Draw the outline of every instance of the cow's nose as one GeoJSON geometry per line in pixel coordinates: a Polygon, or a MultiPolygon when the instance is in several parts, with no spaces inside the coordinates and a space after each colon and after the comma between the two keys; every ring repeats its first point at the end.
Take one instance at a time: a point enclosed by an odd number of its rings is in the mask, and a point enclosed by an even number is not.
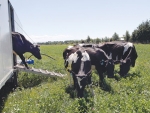
{"type": "Polygon", "coordinates": [[[41,57],[37,58],[40,60],[43,58],[41,57]]]}

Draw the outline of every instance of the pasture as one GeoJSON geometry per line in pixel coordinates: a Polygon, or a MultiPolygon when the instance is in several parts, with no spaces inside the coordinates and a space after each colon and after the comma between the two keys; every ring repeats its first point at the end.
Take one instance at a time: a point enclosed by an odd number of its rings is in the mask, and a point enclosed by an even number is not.
{"type": "MultiPolygon", "coordinates": [[[[137,58],[135,67],[130,69],[129,74],[125,77],[120,77],[117,72],[120,70],[118,65],[115,66],[115,78],[105,78],[103,87],[98,86],[98,82],[99,78],[96,71],[93,70],[92,78],[93,84],[93,89],[96,96],[92,97],[88,87],[86,87],[85,94],[85,98],[80,98],[82,99],[75,98],[76,93],[75,93],[70,86],[70,75],[65,76],[64,78],[60,78],[56,77],[52,78],[39,75],[31,74],[20,72],[18,78],[19,87],[14,91],[9,94],[3,103],[0,111],[3,113],[57,113],[55,112],[64,113],[78,113],[80,112],[91,113],[140,113],[144,112],[146,113],[150,112],[150,44],[135,44],[136,49],[138,54],[138,58],[137,58]]],[[[68,46],[66,45],[41,45],[41,52],[50,55],[57,60],[53,60],[45,56],[42,56],[43,60],[37,60],[33,57],[30,58],[34,59],[35,63],[34,65],[28,65],[31,67],[46,69],[52,71],[60,72],[64,74],[68,74],[67,73],[64,68],[64,63],[62,55],[63,50],[68,46]]],[[[31,55],[27,53],[25,56],[27,58],[31,55]]]]}

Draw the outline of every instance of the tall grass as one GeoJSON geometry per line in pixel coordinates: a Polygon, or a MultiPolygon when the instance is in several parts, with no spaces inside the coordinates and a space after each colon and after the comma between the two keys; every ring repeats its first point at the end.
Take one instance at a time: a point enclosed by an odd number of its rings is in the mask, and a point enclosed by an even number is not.
{"type": "MultiPolygon", "coordinates": [[[[130,69],[129,73],[128,73],[127,77],[122,78],[116,73],[120,70],[118,65],[115,66],[115,75],[117,79],[111,79],[106,77],[104,81],[104,86],[99,88],[98,81],[98,76],[96,71],[94,69],[93,72],[92,79],[95,96],[93,98],[90,94],[89,88],[87,86],[85,93],[85,98],[78,99],[74,97],[75,93],[70,86],[70,80],[69,75],[63,78],[59,78],[55,77],[56,78],[45,77],[41,75],[29,74],[20,72],[18,78],[19,88],[10,94],[4,104],[4,108],[2,110],[3,113],[54,113],[58,112],[63,113],[77,113],[81,112],[92,113],[124,113],[122,112],[129,113],[141,113],[145,112],[146,113],[150,112],[150,54],[150,45],[136,44],[136,49],[138,54],[138,58],[137,58],[135,67],[130,69]]],[[[67,73],[64,69],[63,62],[62,53],[64,49],[67,45],[49,45],[45,46],[41,46],[41,52],[49,55],[56,59],[56,61],[44,56],[42,60],[38,61],[33,57],[35,61],[35,65],[30,65],[30,67],[40,68],[49,70],[59,72],[66,74],[67,73]]],[[[31,54],[26,54],[27,59],[31,54]]]]}

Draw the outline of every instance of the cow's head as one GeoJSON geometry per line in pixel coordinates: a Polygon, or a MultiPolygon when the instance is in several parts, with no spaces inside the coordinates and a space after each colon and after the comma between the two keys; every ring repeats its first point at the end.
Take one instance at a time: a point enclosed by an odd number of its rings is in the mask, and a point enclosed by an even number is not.
{"type": "Polygon", "coordinates": [[[105,65],[108,77],[109,78],[113,78],[114,76],[114,61],[111,59],[109,59],[105,61],[105,65]]]}
{"type": "Polygon", "coordinates": [[[74,87],[76,88],[77,92],[77,96],[81,98],[82,96],[83,98],[83,92],[86,85],[91,83],[91,65],[90,58],[87,52],[85,51],[81,51],[80,50],[76,51],[77,52],[71,54],[68,59],[67,61],[72,63],[71,65],[71,69],[70,71],[72,74],[74,82],[74,87]]]}
{"type": "Polygon", "coordinates": [[[126,58],[128,59],[122,60],[120,62],[120,75],[123,76],[124,76],[129,72],[131,63],[131,59],[130,58],[126,58]]]}
{"type": "MultiPolygon", "coordinates": [[[[68,67],[68,64],[69,62],[68,62],[68,59],[70,59],[71,58],[72,59],[72,57],[74,56],[74,54],[79,48],[75,48],[73,46],[68,46],[68,48],[65,49],[63,52],[64,65],[66,69],[68,67]],[[69,57],[71,57],[69,58],[69,57]]],[[[70,62],[72,62],[71,60],[70,62]]]]}
{"type": "Polygon", "coordinates": [[[41,59],[42,57],[41,56],[39,47],[41,46],[38,45],[30,45],[30,51],[37,59],[41,59]]]}

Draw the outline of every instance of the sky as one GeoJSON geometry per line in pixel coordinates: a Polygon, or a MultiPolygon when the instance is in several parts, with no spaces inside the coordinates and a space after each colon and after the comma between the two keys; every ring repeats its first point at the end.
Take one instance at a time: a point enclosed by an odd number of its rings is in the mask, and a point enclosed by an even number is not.
{"type": "Polygon", "coordinates": [[[40,42],[55,41],[78,40],[85,40],[89,36],[93,39],[99,38],[110,37],[116,32],[121,38],[127,30],[131,34],[141,23],[147,21],[145,20],[150,20],[150,10],[149,3],[150,5],[150,0],[10,0],[11,3],[22,25],[21,28],[22,28],[27,39],[33,42],[40,42]]]}

